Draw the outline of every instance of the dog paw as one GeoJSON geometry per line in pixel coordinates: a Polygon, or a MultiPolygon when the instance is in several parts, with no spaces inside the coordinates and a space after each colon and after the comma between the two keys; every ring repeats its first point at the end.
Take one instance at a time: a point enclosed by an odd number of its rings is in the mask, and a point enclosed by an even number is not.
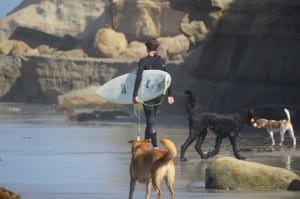
{"type": "Polygon", "coordinates": [[[180,161],[183,162],[189,161],[188,160],[188,159],[184,157],[180,157],[180,161]]]}
{"type": "Polygon", "coordinates": [[[201,158],[204,159],[208,159],[210,157],[210,153],[206,152],[204,152],[201,154],[201,158]]]}
{"type": "Polygon", "coordinates": [[[240,156],[236,156],[237,159],[241,160],[245,160],[247,158],[242,156],[238,155],[240,156]]]}

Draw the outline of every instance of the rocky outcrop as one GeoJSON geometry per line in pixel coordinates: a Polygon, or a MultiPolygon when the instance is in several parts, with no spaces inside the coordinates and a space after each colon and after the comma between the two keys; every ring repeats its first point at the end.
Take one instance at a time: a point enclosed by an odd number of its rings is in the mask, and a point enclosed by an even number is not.
{"type": "Polygon", "coordinates": [[[2,186],[0,189],[0,198],[3,199],[20,199],[21,197],[21,196],[4,188],[2,186]]]}
{"type": "MultiPolygon", "coordinates": [[[[278,191],[287,190],[291,183],[293,183],[300,179],[298,175],[289,170],[265,165],[257,163],[238,160],[230,157],[223,157],[215,160],[209,165],[206,171],[206,179],[205,184],[206,188],[213,189],[237,190],[242,191],[278,191]]],[[[300,191],[300,185],[298,188],[294,187],[294,189],[300,191]]]]}
{"type": "MultiPolygon", "coordinates": [[[[56,104],[57,110],[67,111],[82,107],[86,108],[101,107],[113,109],[120,108],[115,104],[108,104],[96,94],[96,89],[100,86],[114,77],[136,69],[137,65],[137,61],[109,59],[103,59],[81,58],[77,59],[53,55],[41,56],[31,56],[27,55],[21,56],[8,56],[0,55],[0,101],[34,103],[49,103],[56,104]]],[[[175,63],[168,63],[170,70],[174,75],[174,79],[181,78],[186,74],[181,71],[182,66],[175,63]]],[[[173,95],[178,96],[177,92],[180,94],[183,88],[185,88],[188,82],[178,82],[174,81],[174,87],[176,91],[173,95]]],[[[177,100],[178,108],[181,110],[180,95],[177,100]]],[[[178,109],[173,109],[177,111],[178,109]]]]}
{"type": "Polygon", "coordinates": [[[6,62],[0,62],[3,84],[1,84],[2,88],[0,91],[3,94],[1,100],[7,101],[24,102],[36,102],[57,103],[57,96],[64,94],[72,90],[82,89],[92,85],[100,85],[106,82],[115,76],[132,70],[136,65],[131,62],[124,61],[117,63],[117,61],[86,58],[87,59],[74,59],[52,56],[29,56],[21,58],[19,57],[9,57],[1,55],[0,59],[7,60],[6,62]]]}
{"type": "Polygon", "coordinates": [[[21,73],[21,59],[16,57],[0,55],[0,96],[2,96],[2,97],[6,95],[10,92],[10,90],[16,82],[19,77],[20,77],[21,73]]]}
{"type": "Polygon", "coordinates": [[[1,20],[0,26],[0,30],[3,36],[0,41],[8,38],[17,27],[23,27],[32,28],[50,34],[59,36],[70,35],[76,38],[81,39],[95,34],[98,29],[102,27],[108,26],[127,35],[129,40],[140,40],[148,36],[157,36],[175,35],[181,33],[178,29],[183,13],[172,8],[168,0],[162,1],[140,0],[119,0],[115,1],[99,0],[80,1],[82,0],[64,1],[55,1],[49,0],[45,1],[37,0],[22,0],[24,1],[6,17],[1,20]]]}
{"type": "Polygon", "coordinates": [[[6,17],[1,20],[0,27],[2,33],[7,39],[15,29],[20,26],[35,29],[47,33],[63,37],[63,36],[68,34],[78,38],[82,38],[95,31],[104,24],[110,20],[110,14],[106,8],[107,4],[107,0],[71,1],[57,1],[49,0],[45,1],[39,0],[23,0],[21,4],[16,8],[6,17]]]}
{"type": "MultiPolygon", "coordinates": [[[[120,57],[138,59],[141,53],[135,54],[131,52],[126,53],[132,49],[127,49],[128,43],[132,43],[143,42],[147,36],[160,37],[173,37],[181,34],[179,27],[183,12],[172,9],[169,1],[134,0],[126,1],[122,0],[114,1],[93,1],[84,2],[77,0],[70,2],[59,1],[59,2],[49,0],[45,1],[24,0],[12,13],[0,21],[0,36],[3,35],[0,42],[6,39],[16,40],[20,40],[30,44],[31,48],[36,48],[41,45],[45,45],[62,51],[74,49],[82,49],[87,54],[92,57],[113,58],[120,57]]],[[[178,52],[176,56],[172,55],[163,58],[169,59],[182,57],[178,52]]],[[[182,53],[186,55],[187,49],[185,45],[182,53]]],[[[181,43],[182,39],[177,42],[168,44],[173,45],[177,43],[181,43]]],[[[164,45],[164,49],[169,48],[164,45]]],[[[173,41],[177,41],[175,37],[173,41]]],[[[141,52],[145,52],[144,48],[141,52]]]]}
{"type": "Polygon", "coordinates": [[[16,30],[10,35],[9,39],[12,40],[20,40],[30,45],[31,48],[37,48],[42,45],[46,45],[51,47],[52,48],[63,51],[67,50],[71,50],[75,48],[80,42],[80,41],[68,34],[67,34],[63,36],[59,36],[47,33],[40,30],[35,29],[26,27],[22,27],[20,26],[16,28],[16,30]]]}

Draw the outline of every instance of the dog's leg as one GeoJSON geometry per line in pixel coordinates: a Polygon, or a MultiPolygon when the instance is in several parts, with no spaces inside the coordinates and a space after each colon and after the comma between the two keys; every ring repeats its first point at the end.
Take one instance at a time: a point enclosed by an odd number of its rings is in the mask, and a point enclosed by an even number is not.
{"type": "Polygon", "coordinates": [[[292,137],[293,141],[293,148],[296,148],[296,139],[294,133],[293,127],[291,125],[290,128],[288,130],[290,136],[292,137]]]}
{"type": "Polygon", "coordinates": [[[284,136],[286,132],[286,129],[284,128],[280,128],[280,141],[279,145],[281,146],[283,144],[284,140],[284,136]]]}
{"type": "Polygon", "coordinates": [[[174,199],[174,194],[175,194],[174,190],[174,186],[175,172],[175,168],[174,170],[172,169],[168,169],[171,171],[168,171],[168,175],[164,177],[164,179],[166,183],[170,193],[170,199],[174,199]]]}
{"type": "Polygon", "coordinates": [[[184,157],[186,151],[189,146],[196,140],[197,136],[195,133],[190,132],[188,137],[187,139],[181,147],[180,157],[180,161],[187,161],[187,158],[184,157]]]}
{"type": "Polygon", "coordinates": [[[204,141],[208,131],[206,130],[208,129],[203,129],[201,133],[200,131],[200,133],[197,140],[195,147],[196,151],[198,152],[202,159],[206,159],[208,158],[208,154],[202,152],[202,145],[204,141]]]}
{"type": "Polygon", "coordinates": [[[231,145],[232,145],[233,150],[234,154],[237,159],[246,159],[246,158],[240,155],[237,148],[236,142],[237,136],[233,135],[230,135],[229,137],[231,145]]]}
{"type": "Polygon", "coordinates": [[[150,199],[151,190],[152,186],[152,181],[150,177],[149,179],[146,183],[146,194],[145,199],[150,199]]]}
{"type": "Polygon", "coordinates": [[[272,146],[275,146],[275,142],[274,135],[273,131],[269,131],[269,134],[271,138],[272,142],[272,146]]]}
{"type": "Polygon", "coordinates": [[[136,180],[132,178],[130,180],[130,186],[129,197],[127,198],[132,199],[133,193],[135,188],[136,182],[136,180]]]}
{"type": "Polygon", "coordinates": [[[224,138],[225,137],[219,135],[223,133],[221,132],[219,133],[220,132],[215,132],[219,134],[217,134],[215,142],[215,149],[213,151],[209,152],[208,153],[208,157],[212,157],[216,155],[220,152],[220,148],[222,141],[224,138]]]}
{"type": "MultiPolygon", "coordinates": [[[[151,175],[152,175],[152,182],[153,186],[157,193],[157,199],[161,199],[162,192],[161,191],[160,187],[160,183],[162,179],[162,176],[159,174],[162,173],[158,171],[154,171],[151,175]]],[[[148,199],[150,198],[145,198],[148,199]]]]}

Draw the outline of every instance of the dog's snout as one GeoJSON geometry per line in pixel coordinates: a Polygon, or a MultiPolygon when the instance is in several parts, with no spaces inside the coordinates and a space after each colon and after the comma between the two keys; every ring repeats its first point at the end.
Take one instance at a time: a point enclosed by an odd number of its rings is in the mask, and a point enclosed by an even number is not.
{"type": "Polygon", "coordinates": [[[253,122],[252,126],[253,124],[253,127],[257,127],[258,126],[256,122],[253,122]]]}

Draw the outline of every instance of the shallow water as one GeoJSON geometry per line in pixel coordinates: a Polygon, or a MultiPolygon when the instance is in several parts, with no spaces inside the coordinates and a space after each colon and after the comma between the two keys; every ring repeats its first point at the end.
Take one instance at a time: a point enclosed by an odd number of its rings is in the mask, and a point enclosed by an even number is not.
{"type": "MultiPolygon", "coordinates": [[[[0,185],[10,190],[20,194],[23,199],[71,199],[109,198],[116,199],[128,197],[129,177],[130,147],[127,141],[135,138],[138,134],[138,120],[132,116],[128,118],[120,118],[110,121],[93,121],[80,124],[68,123],[64,114],[56,113],[51,106],[42,105],[9,104],[1,103],[0,108],[0,185]]],[[[182,164],[177,156],[175,160],[176,168],[175,198],[185,199],[196,198],[226,199],[237,198],[249,199],[258,198],[285,198],[294,199],[299,198],[300,193],[287,191],[277,192],[242,192],[211,190],[205,189],[204,176],[205,167],[214,159],[202,160],[191,146],[187,152],[188,162],[182,164]]],[[[246,129],[241,135],[239,142],[242,149],[242,155],[246,157],[248,161],[252,161],[289,169],[300,174],[300,155],[299,148],[293,149],[288,147],[280,149],[273,149],[264,144],[269,141],[266,135],[248,133],[246,129]]],[[[184,116],[160,116],[160,123],[158,123],[159,138],[167,137],[173,140],[179,150],[187,135],[187,124],[184,116]]],[[[232,156],[229,142],[225,141],[222,145],[220,156],[232,156]]],[[[145,186],[138,183],[133,198],[144,198],[145,192],[145,186]]],[[[210,135],[204,145],[204,150],[209,150],[213,144],[214,136],[210,135]]],[[[162,182],[163,198],[168,198],[168,191],[162,182]]],[[[156,198],[153,191],[151,198],[156,198]]],[[[141,129],[145,128],[141,124],[141,129]]]]}

